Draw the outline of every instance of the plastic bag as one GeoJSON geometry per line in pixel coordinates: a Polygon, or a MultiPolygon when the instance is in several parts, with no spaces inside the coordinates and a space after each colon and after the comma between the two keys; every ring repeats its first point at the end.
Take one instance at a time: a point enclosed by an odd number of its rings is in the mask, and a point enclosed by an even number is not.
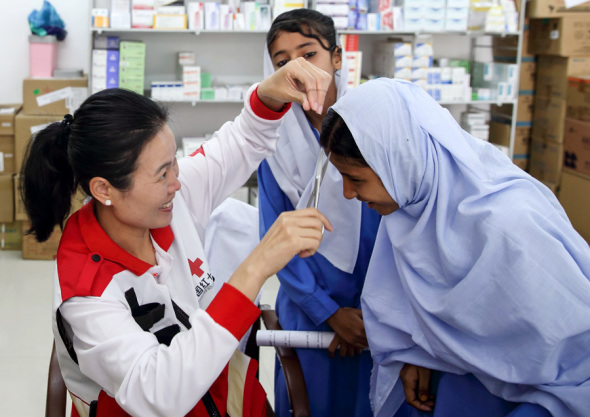
{"type": "Polygon", "coordinates": [[[64,23],[55,9],[47,0],[44,0],[41,10],[34,10],[29,14],[28,19],[32,33],[39,36],[55,35],[58,41],[64,40],[67,34],[64,23]]]}

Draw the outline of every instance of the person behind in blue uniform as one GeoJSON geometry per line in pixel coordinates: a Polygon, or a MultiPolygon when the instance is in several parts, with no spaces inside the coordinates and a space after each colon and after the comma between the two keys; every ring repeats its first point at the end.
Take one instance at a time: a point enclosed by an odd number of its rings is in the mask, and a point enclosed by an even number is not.
{"type": "Polygon", "coordinates": [[[323,123],[320,142],[343,177],[345,198],[367,201],[369,206],[383,215],[362,294],[362,309],[371,353],[375,363],[371,379],[371,399],[376,417],[392,416],[405,399],[416,408],[415,415],[499,417],[590,416],[590,247],[572,226],[554,194],[548,188],[516,166],[493,145],[473,137],[461,129],[452,116],[416,84],[385,78],[369,81],[348,93],[329,110],[323,123]]]}
{"type": "MultiPolygon", "coordinates": [[[[343,198],[341,177],[333,166],[328,166],[320,191],[319,210],[327,216],[334,227],[334,231],[324,234],[323,242],[315,256],[305,259],[294,259],[278,273],[280,285],[275,308],[281,325],[284,330],[333,331],[337,334],[328,351],[298,348],[297,353],[304,374],[312,416],[364,416],[372,414],[368,398],[371,363],[370,353],[362,351],[367,345],[360,305],[360,296],[380,217],[359,201],[349,201],[343,198]]],[[[284,118],[280,130],[276,154],[262,162],[258,170],[260,227],[262,237],[281,213],[307,206],[312,188],[316,162],[321,151],[318,140],[321,121],[325,113],[315,114],[294,105],[284,118]]],[[[346,71],[342,59],[342,49],[337,43],[336,32],[332,19],[314,10],[298,9],[281,14],[275,19],[267,35],[264,66],[266,77],[297,57],[302,57],[335,76],[326,94],[325,110],[346,92],[347,85],[346,71]]],[[[275,369],[275,410],[278,416],[289,416],[289,404],[283,372],[277,359],[275,369]]]]}

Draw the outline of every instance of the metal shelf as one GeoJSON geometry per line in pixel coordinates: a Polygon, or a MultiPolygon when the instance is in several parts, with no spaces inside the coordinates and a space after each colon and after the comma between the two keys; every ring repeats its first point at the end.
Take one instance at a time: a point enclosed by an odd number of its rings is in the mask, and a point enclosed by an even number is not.
{"type": "Polygon", "coordinates": [[[181,29],[166,29],[132,28],[128,29],[110,28],[98,28],[92,27],[90,30],[99,34],[112,32],[121,33],[152,33],[156,34],[175,33],[199,35],[202,34],[266,34],[267,30],[203,30],[181,29]]]}
{"type": "Polygon", "coordinates": [[[492,105],[494,104],[500,106],[505,104],[514,105],[518,100],[503,100],[505,101],[499,100],[471,100],[469,101],[439,101],[438,103],[442,105],[475,105],[477,104],[492,105]]]}
{"type": "MultiPolygon", "coordinates": [[[[472,100],[468,101],[438,101],[439,104],[444,106],[451,105],[475,105],[479,104],[488,105],[496,105],[500,106],[506,104],[511,105],[515,104],[516,100],[500,101],[502,100],[472,100]]],[[[189,101],[181,100],[154,100],[156,101],[168,104],[190,104],[194,106],[198,104],[243,104],[243,100],[214,100],[193,100],[189,101]]]]}
{"type": "Polygon", "coordinates": [[[153,100],[161,103],[170,104],[185,104],[195,106],[198,104],[242,104],[245,102],[242,100],[214,100],[216,99],[208,100],[190,100],[192,101],[184,100],[161,100],[153,99],[153,100]]]}
{"type": "MultiPolygon", "coordinates": [[[[219,35],[219,42],[227,37],[234,39],[231,35],[236,35],[244,44],[253,45],[260,36],[266,36],[267,30],[223,30],[163,29],[131,28],[127,29],[117,28],[98,28],[90,27],[91,33],[102,34],[137,35],[133,38],[140,38],[147,43],[152,43],[160,50],[165,47],[169,39],[175,39],[179,43],[190,44],[190,36],[205,35],[212,42],[199,42],[199,44],[214,44],[213,39],[219,35]],[[179,38],[187,34],[186,42],[179,38]],[[158,35],[163,35],[162,39],[158,39],[158,35]]],[[[516,48],[517,56],[516,63],[520,69],[522,46],[522,36],[524,25],[525,7],[528,0],[524,0],[519,16],[519,30],[515,32],[459,31],[430,31],[426,30],[414,31],[397,31],[337,30],[338,34],[360,35],[365,36],[368,43],[372,38],[402,36],[414,36],[425,34],[442,38],[446,36],[453,37],[467,37],[471,38],[470,50],[473,51],[477,46],[478,37],[514,37],[518,39],[516,48]]],[[[226,105],[229,112],[233,112],[236,107],[243,104],[243,100],[205,100],[183,101],[166,101],[158,100],[163,103],[175,106],[178,111],[188,115],[192,106],[202,106],[200,111],[204,112],[207,121],[214,120],[218,113],[216,105],[226,105]]],[[[488,100],[438,101],[443,106],[475,106],[508,105],[512,106],[512,115],[510,147],[510,156],[513,152],[518,100],[488,100]]],[[[204,46],[202,54],[216,54],[216,50],[204,46]]],[[[161,70],[155,74],[164,74],[161,70]]]]}
{"type": "MultiPolygon", "coordinates": [[[[96,32],[100,34],[104,32],[139,33],[176,33],[193,34],[198,35],[202,33],[207,34],[266,34],[268,30],[215,30],[169,29],[132,28],[127,29],[111,28],[98,28],[92,27],[90,32],[96,32]]],[[[422,34],[437,35],[455,35],[478,36],[518,36],[520,32],[497,32],[475,31],[380,31],[346,30],[338,30],[339,34],[379,35],[418,35],[422,34]]]]}
{"type": "Polygon", "coordinates": [[[475,31],[373,31],[351,30],[338,30],[339,34],[385,35],[418,35],[422,34],[435,35],[460,35],[477,37],[478,36],[498,36],[502,37],[509,36],[518,36],[520,32],[497,32],[475,31]]]}

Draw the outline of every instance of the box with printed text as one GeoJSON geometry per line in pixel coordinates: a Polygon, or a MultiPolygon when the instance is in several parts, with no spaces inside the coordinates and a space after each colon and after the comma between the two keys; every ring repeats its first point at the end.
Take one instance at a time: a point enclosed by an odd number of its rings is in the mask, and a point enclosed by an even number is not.
{"type": "Polygon", "coordinates": [[[86,76],[79,78],[25,78],[23,82],[23,108],[22,113],[29,115],[54,115],[63,116],[68,113],[72,114],[88,96],[88,78],[86,76]]]}
{"type": "Polygon", "coordinates": [[[0,223],[14,222],[14,204],[13,181],[13,174],[0,174],[0,223]]]}
{"type": "Polygon", "coordinates": [[[13,135],[8,136],[0,136],[0,174],[7,174],[16,172],[15,156],[15,140],[13,135]]]}
{"type": "Polygon", "coordinates": [[[59,122],[63,119],[63,115],[58,116],[52,115],[28,115],[21,112],[16,116],[15,120],[14,155],[15,172],[19,172],[22,166],[23,159],[31,136],[41,130],[52,122],[59,122]]]}
{"type": "Polygon", "coordinates": [[[22,107],[22,104],[0,104],[0,135],[14,135],[14,119],[22,107]]]}

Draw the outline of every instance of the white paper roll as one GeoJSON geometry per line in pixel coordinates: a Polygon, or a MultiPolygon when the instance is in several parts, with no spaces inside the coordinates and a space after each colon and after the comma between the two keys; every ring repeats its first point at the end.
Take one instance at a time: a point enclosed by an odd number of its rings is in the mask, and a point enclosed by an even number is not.
{"type": "Polygon", "coordinates": [[[298,331],[258,330],[256,336],[257,346],[272,346],[298,348],[304,348],[327,349],[335,336],[334,332],[299,331],[298,331]]]}

